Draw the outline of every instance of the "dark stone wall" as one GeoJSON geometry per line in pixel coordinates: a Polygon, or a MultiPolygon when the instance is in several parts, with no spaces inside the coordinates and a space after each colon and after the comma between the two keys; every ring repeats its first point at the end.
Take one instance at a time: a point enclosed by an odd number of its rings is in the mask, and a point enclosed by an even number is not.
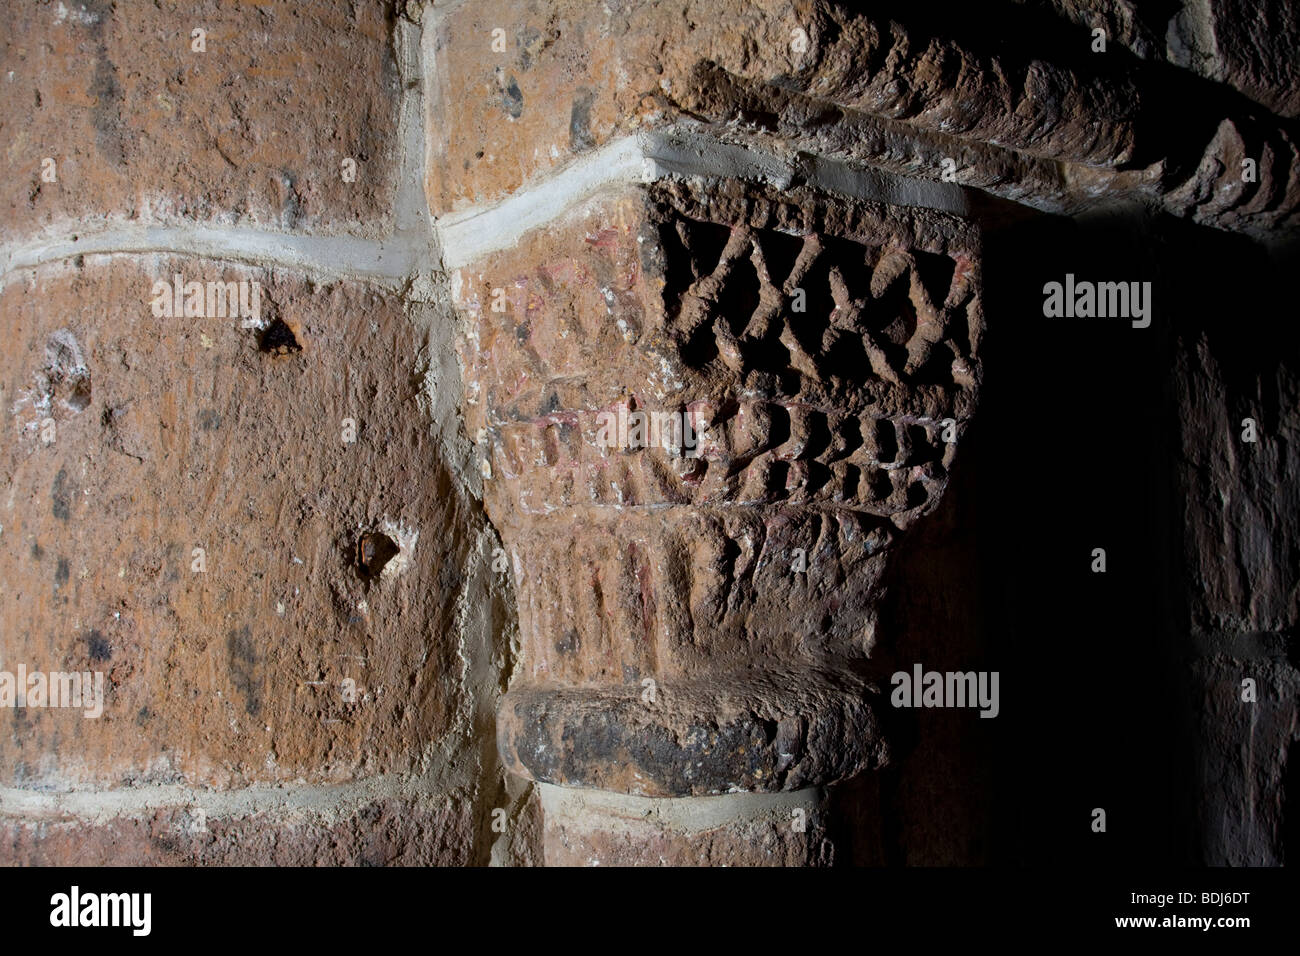
{"type": "Polygon", "coordinates": [[[1288,755],[1297,734],[1296,608],[1297,604],[1297,337],[1285,292],[1294,254],[1133,209],[1083,220],[1013,214],[988,234],[986,278],[990,319],[985,397],[941,509],[919,528],[897,563],[881,633],[887,666],[999,670],[1002,714],[991,721],[961,709],[895,712],[895,762],[880,778],[884,859],[907,864],[1281,864],[1295,838],[1286,823],[1288,755]],[[1042,315],[1042,285],[1068,272],[1085,279],[1152,281],[1155,315],[1149,329],[1120,320],[1049,320],[1042,315]],[[1107,833],[1093,833],[1090,813],[1099,806],[1107,811],[1107,833]],[[1258,443],[1241,442],[1243,417],[1258,422],[1258,443]],[[1090,569],[1094,547],[1106,548],[1107,572],[1090,569]],[[1242,701],[1242,678],[1256,680],[1257,702],[1242,701]]]}

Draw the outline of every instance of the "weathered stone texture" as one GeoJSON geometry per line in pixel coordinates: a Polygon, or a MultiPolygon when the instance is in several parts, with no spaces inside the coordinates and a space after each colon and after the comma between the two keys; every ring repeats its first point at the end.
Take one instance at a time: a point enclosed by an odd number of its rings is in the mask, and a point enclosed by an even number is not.
{"type": "Polygon", "coordinates": [[[95,821],[56,815],[35,819],[0,815],[0,865],[51,866],[464,866],[476,863],[473,850],[474,826],[468,802],[417,798],[379,798],[354,808],[288,812],[267,810],[224,816],[197,813],[194,808],[171,808],[95,821]]]}
{"type": "Polygon", "coordinates": [[[458,732],[469,705],[454,622],[477,517],[442,459],[421,408],[416,363],[425,338],[397,300],[350,281],[316,285],[292,274],[168,257],[90,257],[13,276],[0,294],[9,346],[0,357],[0,381],[8,431],[1,467],[7,491],[0,503],[4,669],[105,671],[107,704],[100,720],[50,708],[8,711],[0,741],[0,783],[22,787],[176,781],[226,786],[281,779],[334,780],[415,766],[426,748],[458,732]],[[153,317],[152,282],[178,273],[193,281],[261,281],[263,329],[242,328],[240,318],[153,317]],[[386,567],[362,567],[357,548],[367,533],[398,547],[386,567]],[[355,421],[356,443],[345,443],[346,418],[355,421]],[[195,573],[195,548],[203,548],[206,570],[195,573]],[[43,441],[45,420],[55,423],[56,440],[43,441]],[[351,702],[343,680],[356,681],[351,702]]]}
{"type": "Polygon", "coordinates": [[[1183,425],[1184,481],[1187,492],[1187,552],[1190,563],[1193,624],[1201,630],[1247,632],[1283,631],[1300,625],[1300,490],[1293,478],[1300,470],[1300,448],[1295,441],[1300,428],[1300,381],[1289,363],[1266,368],[1252,381],[1240,384],[1226,377],[1208,340],[1186,342],[1178,371],[1183,425]],[[1256,442],[1242,440],[1247,417],[1255,423],[1256,442]]]}
{"type": "Polygon", "coordinates": [[[631,799],[543,786],[542,804],[547,820],[545,835],[545,861],[549,866],[831,866],[835,861],[835,848],[829,836],[824,800],[820,794],[799,793],[797,804],[787,801],[768,806],[751,798],[738,798],[743,809],[735,809],[735,798],[713,797],[666,800],[631,799]]]}
{"type": "Polygon", "coordinates": [[[429,179],[430,204],[437,212],[497,200],[616,136],[674,123],[707,124],[724,140],[756,136],[778,150],[840,156],[937,180],[951,161],[958,181],[1053,210],[1078,211],[1124,195],[1137,196],[1201,223],[1261,235],[1300,216],[1300,149],[1293,129],[1241,98],[1212,96],[1191,75],[1142,73],[1117,49],[1112,56],[1088,54],[1088,34],[1058,58],[1020,43],[1008,45],[986,23],[973,37],[951,38],[914,16],[905,23],[825,1],[797,7],[775,1],[679,8],[651,2],[613,6],[565,3],[519,7],[504,1],[458,6],[442,19],[437,39],[439,102],[462,106],[451,126],[435,133],[429,179]],[[1172,121],[1191,102],[1201,103],[1202,120],[1186,125],[1172,121]],[[505,52],[492,52],[493,30],[505,31],[505,52]],[[1242,177],[1242,158],[1257,162],[1255,178],[1242,177]]]}
{"type": "Polygon", "coordinates": [[[656,4],[599,5],[576,0],[520,3],[509,0],[485,0],[452,8],[439,23],[434,54],[437,88],[430,99],[430,110],[454,120],[434,126],[429,182],[430,207],[441,213],[472,203],[503,199],[529,180],[621,135],[674,118],[673,88],[701,58],[730,61],[740,54],[771,65],[773,75],[789,73],[795,66],[788,52],[789,29],[798,24],[787,4],[775,2],[728,4],[693,2],[674,8],[671,14],[656,4]],[[503,30],[505,52],[493,51],[493,30],[503,30]],[[748,37],[742,54],[737,37],[748,37]]]}
{"type": "Polygon", "coordinates": [[[486,505],[509,550],[520,609],[522,678],[499,712],[498,738],[507,766],[536,780],[656,796],[792,789],[839,780],[885,761],[885,749],[870,711],[870,689],[844,664],[868,653],[884,555],[899,532],[935,506],[945,484],[959,426],[972,412],[979,375],[978,238],[962,220],[930,210],[889,207],[797,190],[663,184],[613,190],[575,209],[563,222],[458,271],[453,284],[470,324],[464,342],[468,424],[483,453],[486,505]],[[653,441],[610,440],[609,422],[634,412],[698,413],[703,429],[697,455],[653,441]]]}
{"type": "Polygon", "coordinates": [[[1189,672],[1195,694],[1196,772],[1201,797],[1196,802],[1200,861],[1213,866],[1275,866],[1291,863],[1285,838],[1290,816],[1295,813],[1294,768],[1300,731],[1295,705],[1300,698],[1300,671],[1286,658],[1284,639],[1227,640],[1219,634],[1201,649],[1207,656],[1193,662],[1189,672]],[[1243,679],[1255,681],[1255,701],[1243,700],[1243,679]]]}
{"type": "MultiPolygon", "coordinates": [[[[13,4],[0,45],[0,131],[9,173],[1,190],[0,399],[9,433],[0,455],[0,670],[104,671],[104,716],[29,707],[2,715],[0,863],[734,865],[989,861],[993,723],[946,712],[923,721],[884,712],[878,683],[889,668],[981,647],[972,519],[949,508],[921,538],[904,534],[939,507],[977,403],[999,316],[985,316],[983,230],[1045,211],[1079,216],[1123,201],[1272,243],[1300,224],[1300,19],[1286,0],[1026,0],[977,8],[955,0],[867,5],[821,0],[514,0],[13,4]],[[153,280],[260,281],[261,319],[153,316],[153,280]],[[696,447],[656,430],[610,440],[609,425],[643,415],[688,419],[701,433],[696,447]],[[199,789],[214,813],[179,804],[182,787],[199,789]],[[89,233],[112,255],[74,254],[89,233]],[[1107,31],[1107,53],[1088,50],[1095,26],[1107,31]]],[[[1296,720],[1300,515],[1294,361],[1245,361],[1176,316],[1182,541],[1190,593],[1171,599],[1189,665],[1204,859],[1220,863],[1281,863],[1296,720]],[[1258,703],[1241,702],[1242,678],[1258,681],[1258,703]],[[1248,415],[1261,441],[1238,440],[1248,415]]],[[[1023,446],[982,459],[1005,482],[1052,482],[1065,441],[1026,422],[1023,446]]],[[[1004,340],[1092,389],[1105,373],[1004,340]]],[[[1014,503],[984,523],[1051,521],[1014,503]]],[[[1032,393],[1015,414],[1053,415],[1032,393]]]]}
{"type": "Polygon", "coordinates": [[[1283,117],[1300,116],[1300,67],[1294,53],[1300,38],[1300,16],[1290,0],[1189,0],[1161,5],[1149,5],[1129,0],[1019,0],[1029,6],[1039,6],[1087,28],[1104,28],[1110,41],[1147,60],[1163,60],[1236,89],[1283,117]]]}
{"type": "Polygon", "coordinates": [[[391,4],[321,0],[308,4],[255,4],[204,0],[198,3],[119,3],[87,0],[75,3],[11,4],[0,46],[0,134],[8,169],[0,192],[0,236],[15,240],[70,221],[89,231],[107,217],[132,222],[242,224],[281,230],[378,233],[390,222],[400,159],[397,120],[401,87],[393,49],[391,4]],[[58,182],[42,181],[42,159],[55,159],[58,182]],[[343,181],[341,162],[347,157],[357,161],[356,181],[343,181]],[[206,30],[206,53],[191,50],[194,29],[206,30]],[[345,90],[348,107],[338,108],[345,90]]]}
{"type": "Polygon", "coordinates": [[[1300,59],[1295,55],[1300,42],[1300,11],[1289,0],[1211,0],[1185,4],[1184,20],[1202,18],[1212,39],[1212,47],[1204,50],[1196,42],[1207,33],[1204,27],[1189,32],[1186,56],[1170,57],[1213,79],[1229,84],[1280,115],[1292,118],[1300,116],[1300,59]]]}
{"type": "Polygon", "coordinates": [[[1210,332],[1180,339],[1179,360],[1175,370],[1182,424],[1180,486],[1186,494],[1184,535],[1192,656],[1189,678],[1195,710],[1196,778],[1204,796],[1197,804],[1201,858],[1213,865],[1277,865],[1287,861],[1286,816],[1295,813],[1294,761],[1300,732],[1296,701],[1300,698],[1300,672],[1296,666],[1296,631],[1300,621],[1300,490],[1294,477],[1300,470],[1296,439],[1300,431],[1300,383],[1290,351],[1243,350],[1235,329],[1213,328],[1210,332]],[[1254,423],[1254,442],[1246,441],[1247,417],[1254,423]]]}
{"type": "Polygon", "coordinates": [[[709,673],[701,667],[692,681],[664,680],[650,700],[638,683],[590,688],[514,687],[498,713],[498,740],[503,759],[510,771],[546,783],[654,797],[699,796],[741,792],[779,792],[846,779],[863,770],[879,768],[887,761],[887,749],[872,707],[880,704],[873,687],[845,675],[804,673],[797,659],[734,673],[709,673]]]}
{"type": "MultiPolygon", "coordinates": [[[[715,77],[702,66],[766,85],[774,96],[782,89],[805,90],[824,102],[819,119],[801,132],[834,125],[848,108],[966,138],[1025,148],[1028,153],[1110,166],[1131,156],[1138,96],[1129,79],[1077,73],[1043,60],[1011,63],[889,20],[857,15],[828,2],[795,6],[782,2],[668,5],[651,3],[599,6],[577,2],[523,5],[496,0],[457,7],[441,24],[437,50],[443,101],[460,105],[457,121],[440,139],[430,177],[434,208],[447,210],[462,202],[499,199],[535,176],[617,135],[693,115],[715,88],[715,77]],[[494,28],[505,32],[505,52],[490,49],[494,28]]],[[[764,114],[726,98],[713,98],[705,118],[720,123],[763,123],[764,114]]]]}

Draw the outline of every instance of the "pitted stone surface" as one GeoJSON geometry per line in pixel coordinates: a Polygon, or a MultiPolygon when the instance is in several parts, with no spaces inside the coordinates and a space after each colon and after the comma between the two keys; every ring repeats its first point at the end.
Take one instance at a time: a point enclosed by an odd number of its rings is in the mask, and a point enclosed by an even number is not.
{"type": "Polygon", "coordinates": [[[228,786],[279,780],[331,781],[415,767],[431,741],[450,740],[466,698],[452,626],[475,520],[429,434],[412,376],[423,335],[396,300],[349,281],[318,286],[294,275],[180,257],[90,257],[13,276],[0,294],[9,347],[0,354],[0,382],[8,434],[0,466],[7,490],[0,500],[0,596],[5,620],[2,669],[105,672],[104,716],[44,708],[5,710],[0,745],[0,784],[27,787],[159,782],[228,786]],[[234,317],[156,317],[151,306],[154,281],[260,282],[261,329],[234,317]],[[376,578],[367,578],[357,560],[358,541],[365,533],[385,534],[402,549],[376,578]]]}
{"type": "Polygon", "coordinates": [[[0,191],[0,238],[10,241],[69,223],[86,232],[108,221],[250,225],[281,231],[380,234],[391,226],[400,160],[397,124],[401,87],[393,40],[394,19],[388,2],[284,4],[203,2],[115,3],[104,0],[12,4],[0,50],[0,112],[8,171],[0,191]],[[43,180],[43,159],[55,161],[56,182],[43,180]],[[194,30],[205,30],[203,53],[194,49],[194,30]],[[355,161],[355,179],[344,180],[345,159],[355,161]],[[345,90],[349,108],[337,108],[345,90]]]}
{"type": "Polygon", "coordinates": [[[499,714],[498,739],[509,770],[545,783],[657,797],[787,791],[836,782],[865,770],[884,766],[888,751],[871,708],[872,688],[846,674],[774,674],[769,666],[746,673],[714,674],[691,683],[666,682],[655,687],[653,699],[637,684],[607,689],[521,687],[508,695],[499,714]]]}

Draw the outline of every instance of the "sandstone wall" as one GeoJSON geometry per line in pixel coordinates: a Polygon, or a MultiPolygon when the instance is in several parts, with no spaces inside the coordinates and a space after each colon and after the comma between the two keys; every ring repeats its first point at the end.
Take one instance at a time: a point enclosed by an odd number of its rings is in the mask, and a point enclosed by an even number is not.
{"type": "Polygon", "coordinates": [[[1294,849],[1297,581],[1296,340],[1286,313],[1300,195],[1293,5],[1188,0],[1162,11],[1120,0],[1023,0],[986,13],[958,3],[474,1],[9,3],[0,49],[0,322],[0,670],[102,671],[104,715],[35,707],[0,710],[0,862],[222,864],[971,864],[1042,861],[1045,845],[1072,860],[1281,864],[1294,849]],[[1042,282],[1089,268],[1155,281],[1162,305],[1145,339],[1042,327],[1042,282]],[[590,453],[596,413],[646,404],[711,409],[717,438],[698,462],[590,453]],[[891,668],[1003,668],[1010,704],[998,721],[892,713],[880,705],[891,668]],[[192,282],[258,289],[256,315],[163,313],[155,283],[192,282]],[[1114,808],[1120,851],[1072,827],[1099,800],[1114,808]],[[1070,570],[1100,535],[1116,543],[1106,580],[1070,570]],[[643,708],[646,677],[668,688],[658,711],[643,708]],[[793,319],[795,286],[811,295],[811,319],[793,319]],[[806,577],[788,574],[795,548],[814,562],[806,577]],[[1089,50],[1098,26],[1113,46],[1089,50]]]}

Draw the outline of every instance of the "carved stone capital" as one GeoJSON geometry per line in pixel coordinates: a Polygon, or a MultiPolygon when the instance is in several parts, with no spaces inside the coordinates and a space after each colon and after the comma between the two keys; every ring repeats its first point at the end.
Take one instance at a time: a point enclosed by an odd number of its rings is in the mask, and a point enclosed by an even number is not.
{"type": "Polygon", "coordinates": [[[517,678],[499,711],[498,746],[509,770],[542,783],[653,797],[792,791],[834,783],[886,762],[888,748],[874,712],[881,695],[861,674],[874,641],[875,608],[888,555],[907,526],[937,505],[963,428],[974,408],[980,373],[979,241],[971,224],[945,211],[867,201],[801,186],[784,190],[721,179],[619,186],[597,193],[514,245],[459,269],[453,283],[469,324],[463,350],[468,424],[481,449],[486,507],[508,550],[518,600],[521,650],[517,678]]]}

